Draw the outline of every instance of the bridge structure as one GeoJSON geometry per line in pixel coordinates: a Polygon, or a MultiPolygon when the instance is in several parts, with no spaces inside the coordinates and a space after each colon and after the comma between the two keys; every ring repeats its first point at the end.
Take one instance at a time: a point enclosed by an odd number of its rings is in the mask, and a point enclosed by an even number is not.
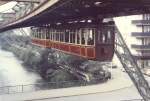
{"type": "MultiPolygon", "coordinates": [[[[0,14],[1,19],[0,24],[0,32],[2,32],[13,29],[27,27],[35,26],[36,27],[45,27],[47,26],[52,27],[56,27],[60,25],[67,26],[74,25],[78,26],[81,24],[83,25],[89,23],[86,21],[91,20],[92,22],[90,23],[97,23],[103,20],[103,18],[112,17],[131,15],[137,14],[148,13],[150,12],[150,1],[148,0],[0,0],[0,4],[4,4],[9,2],[12,1],[16,2],[16,5],[12,8],[11,9],[12,12],[6,12],[8,11],[2,12],[0,14]]],[[[146,101],[150,101],[150,89],[148,84],[141,72],[137,64],[131,54],[121,35],[122,34],[118,34],[119,38],[118,39],[122,48],[128,55],[128,61],[133,67],[129,68],[129,66],[123,62],[123,56],[122,58],[120,54],[116,49],[115,51],[127,73],[128,73],[131,79],[135,85],[140,94],[143,98],[146,101]]]]}

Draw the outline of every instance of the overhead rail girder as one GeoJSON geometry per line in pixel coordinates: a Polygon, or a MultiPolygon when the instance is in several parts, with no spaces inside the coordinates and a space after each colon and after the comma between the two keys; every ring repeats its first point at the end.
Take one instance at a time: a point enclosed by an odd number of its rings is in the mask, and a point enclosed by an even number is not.
{"type": "Polygon", "coordinates": [[[66,23],[71,19],[85,19],[90,17],[91,18],[99,18],[108,17],[119,16],[144,13],[150,12],[150,1],[148,0],[40,0],[44,3],[42,3],[34,10],[33,11],[22,16],[21,17],[21,18],[13,20],[9,23],[7,23],[4,25],[0,26],[3,31],[9,29],[9,28],[20,27],[36,26],[40,25],[49,24],[55,24],[59,22],[61,23],[66,22],[66,23]]]}
{"type": "MultiPolygon", "coordinates": [[[[78,18],[96,17],[98,17],[115,16],[124,15],[121,13],[128,14],[134,14],[133,12],[137,13],[136,9],[139,9],[139,13],[140,12],[141,12],[140,10],[144,10],[147,11],[148,9],[149,8],[144,6],[149,4],[148,3],[146,4],[143,2],[146,0],[144,0],[139,3],[138,1],[135,6],[135,2],[133,2],[129,0],[123,0],[123,2],[122,2],[118,0],[110,0],[104,1],[106,0],[101,0],[101,3],[99,2],[101,4],[95,3],[95,0],[86,0],[86,3],[85,0],[51,0],[46,2],[43,6],[44,6],[43,8],[47,5],[54,1],[59,2],[53,5],[49,6],[49,9],[46,10],[48,11],[40,12],[42,15],[39,15],[35,13],[33,11],[33,16],[37,15],[39,16],[33,17],[32,24],[38,25],[39,24],[46,23],[55,23],[67,20],[78,18]],[[39,17],[42,19],[38,19],[38,24],[37,23],[37,20],[35,19],[34,18],[38,18],[39,17]],[[129,3],[128,7],[127,4],[127,3],[129,3]],[[127,5],[127,9],[126,7],[127,5]],[[140,9],[138,8],[142,8],[140,9]],[[111,2],[108,2],[109,1],[111,2]],[[119,9],[120,8],[122,9],[119,9]]],[[[24,25],[30,24],[30,20],[29,22],[24,25]]]]}

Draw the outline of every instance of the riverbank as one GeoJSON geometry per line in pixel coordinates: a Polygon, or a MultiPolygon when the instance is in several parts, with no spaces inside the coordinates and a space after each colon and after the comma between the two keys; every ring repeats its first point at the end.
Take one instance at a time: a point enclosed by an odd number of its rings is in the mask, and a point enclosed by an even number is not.
{"type": "Polygon", "coordinates": [[[30,37],[26,36],[22,37],[24,36],[11,35],[10,37],[9,33],[4,34],[6,35],[0,36],[1,48],[5,50],[13,52],[18,59],[23,61],[23,63],[22,63],[26,68],[27,70],[36,72],[40,74],[43,78],[45,80],[49,82],[64,81],[83,80],[89,82],[94,79],[96,79],[101,82],[102,81],[107,81],[111,76],[110,72],[103,66],[104,64],[97,61],[92,61],[81,58],[75,56],[69,55],[50,49],[39,47],[32,44],[31,41],[30,37]]]}

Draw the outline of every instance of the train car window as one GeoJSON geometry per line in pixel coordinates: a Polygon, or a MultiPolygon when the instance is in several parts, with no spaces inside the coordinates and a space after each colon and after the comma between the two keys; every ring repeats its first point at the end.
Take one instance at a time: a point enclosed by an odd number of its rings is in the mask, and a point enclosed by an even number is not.
{"type": "Polygon", "coordinates": [[[60,43],[60,35],[61,33],[59,29],[58,34],[58,40],[60,43]]]}
{"type": "Polygon", "coordinates": [[[43,37],[42,29],[40,29],[40,39],[44,38],[43,37]]]}
{"type": "Polygon", "coordinates": [[[108,30],[107,36],[109,40],[110,38],[111,40],[111,31],[108,30]]]}
{"type": "Polygon", "coordinates": [[[32,31],[31,36],[32,37],[34,38],[35,33],[32,31]]]}
{"type": "Polygon", "coordinates": [[[36,30],[34,30],[34,36],[36,39],[36,34],[37,34],[36,30]]]}
{"type": "Polygon", "coordinates": [[[102,35],[102,43],[105,43],[106,41],[106,36],[104,32],[102,35]]]}
{"type": "Polygon", "coordinates": [[[97,41],[100,45],[102,39],[101,38],[102,34],[101,30],[97,30],[98,36],[97,41]]]}
{"type": "Polygon", "coordinates": [[[80,44],[81,37],[80,36],[80,30],[77,30],[76,33],[76,44],[80,44]]]}
{"type": "Polygon", "coordinates": [[[34,33],[35,33],[35,37],[37,38],[37,28],[34,33]]]}
{"type": "Polygon", "coordinates": [[[35,37],[38,38],[38,34],[37,31],[35,37]]]}
{"type": "Polygon", "coordinates": [[[43,36],[41,28],[39,33],[40,35],[40,39],[42,39],[42,34],[43,36]]]}
{"type": "Polygon", "coordinates": [[[85,44],[85,30],[83,29],[81,29],[81,44],[85,44]]]}
{"type": "Polygon", "coordinates": [[[60,38],[61,34],[60,36],[61,33],[59,29],[58,31],[58,40],[60,43],[60,38]]]}
{"type": "Polygon", "coordinates": [[[45,36],[44,38],[45,34],[45,29],[42,30],[41,28],[41,37],[42,35],[41,39],[45,39],[45,36]]]}
{"type": "Polygon", "coordinates": [[[51,40],[53,40],[53,30],[51,28],[50,32],[51,36],[51,40]]]}
{"type": "Polygon", "coordinates": [[[56,41],[59,41],[59,33],[60,32],[56,31],[56,41]]]}
{"type": "Polygon", "coordinates": [[[75,43],[75,30],[71,30],[70,33],[70,43],[75,43]]]}
{"type": "Polygon", "coordinates": [[[37,30],[37,36],[36,36],[38,39],[38,33],[39,33],[37,28],[36,32],[37,30]]]}
{"type": "Polygon", "coordinates": [[[49,40],[51,40],[51,30],[49,29],[48,28],[49,40]]]}
{"type": "Polygon", "coordinates": [[[41,36],[39,32],[38,34],[38,38],[41,39],[41,36]]]}
{"type": "Polygon", "coordinates": [[[46,30],[44,28],[42,31],[42,39],[46,39],[46,30]]]}
{"type": "Polygon", "coordinates": [[[65,33],[65,42],[69,42],[69,30],[66,30],[65,33]]]}
{"type": "Polygon", "coordinates": [[[45,38],[46,40],[48,35],[47,33],[47,29],[45,29],[45,34],[44,32],[45,38]]]}
{"type": "Polygon", "coordinates": [[[44,30],[40,29],[41,37],[41,39],[44,39],[44,30]]]}
{"type": "Polygon", "coordinates": [[[50,38],[49,39],[51,40],[51,30],[49,29],[48,28],[49,32],[49,36],[50,38]]]}
{"type": "Polygon", "coordinates": [[[36,36],[38,39],[38,35],[39,33],[37,28],[37,32],[36,36]]]}
{"type": "Polygon", "coordinates": [[[36,29],[36,38],[38,38],[38,29],[36,29]]]}
{"type": "Polygon", "coordinates": [[[49,39],[50,38],[49,31],[50,30],[46,29],[46,39],[49,39]]]}
{"type": "Polygon", "coordinates": [[[107,43],[111,43],[112,37],[111,39],[111,34],[112,34],[110,30],[108,30],[107,33],[107,43]]]}
{"type": "Polygon", "coordinates": [[[35,37],[38,38],[38,34],[37,31],[35,37]]]}
{"type": "Polygon", "coordinates": [[[53,29],[51,29],[51,38],[52,42],[54,40],[53,37],[54,39],[53,34],[53,29]]]}
{"type": "Polygon", "coordinates": [[[33,33],[35,33],[35,38],[37,38],[37,30],[33,33]]]}
{"type": "Polygon", "coordinates": [[[72,35],[73,41],[74,44],[75,42],[75,37],[76,31],[74,29],[73,33],[73,37],[72,35]]]}
{"type": "Polygon", "coordinates": [[[38,31],[34,30],[34,37],[37,38],[37,32],[38,31]]]}
{"type": "Polygon", "coordinates": [[[35,29],[31,29],[30,33],[32,38],[33,37],[34,37],[35,34],[33,33],[35,33],[34,30],[35,29]]]}
{"type": "Polygon", "coordinates": [[[65,42],[65,30],[63,30],[63,42],[65,42]]]}
{"type": "Polygon", "coordinates": [[[55,34],[56,34],[54,29],[53,32],[53,41],[55,41],[55,34]]]}
{"type": "Polygon", "coordinates": [[[40,38],[40,30],[38,28],[38,38],[40,38]]]}
{"type": "Polygon", "coordinates": [[[49,39],[49,35],[50,34],[46,33],[46,39],[49,39]]]}
{"type": "Polygon", "coordinates": [[[112,28],[107,26],[104,26],[101,30],[101,32],[98,32],[98,43],[102,43],[105,44],[103,43],[107,44],[112,42],[112,35],[111,35],[113,32],[112,28]]]}
{"type": "Polygon", "coordinates": [[[88,43],[88,39],[89,29],[85,28],[84,31],[85,44],[86,46],[88,43]]]}
{"type": "Polygon", "coordinates": [[[39,31],[38,35],[40,35],[37,37],[41,39],[41,34],[40,30],[41,32],[40,28],[39,31]]]}
{"type": "Polygon", "coordinates": [[[54,34],[54,40],[57,41],[56,38],[57,31],[55,29],[54,34]]]}
{"type": "Polygon", "coordinates": [[[40,33],[38,28],[37,33],[38,31],[37,36],[37,38],[40,38],[40,33]]]}
{"type": "Polygon", "coordinates": [[[60,34],[60,42],[63,42],[63,33],[61,29],[60,34]]]}
{"type": "Polygon", "coordinates": [[[55,30],[54,33],[54,40],[57,41],[57,30],[55,30]]]}
{"type": "Polygon", "coordinates": [[[89,31],[87,35],[88,35],[87,44],[88,45],[94,45],[94,36],[95,32],[94,34],[94,29],[89,29],[89,31]]]}
{"type": "Polygon", "coordinates": [[[58,31],[54,30],[54,41],[56,41],[56,36],[57,32],[58,31]]]}
{"type": "Polygon", "coordinates": [[[55,41],[57,41],[57,31],[56,29],[54,34],[55,38],[55,41]]]}

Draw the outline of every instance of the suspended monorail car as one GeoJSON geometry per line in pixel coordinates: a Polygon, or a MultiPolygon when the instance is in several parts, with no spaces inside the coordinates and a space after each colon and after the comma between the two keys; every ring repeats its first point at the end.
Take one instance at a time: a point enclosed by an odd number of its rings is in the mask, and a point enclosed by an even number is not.
{"type": "MultiPolygon", "coordinates": [[[[106,61],[111,61],[114,53],[114,39],[115,41],[114,26],[111,24],[107,23],[97,26],[91,26],[85,25],[81,27],[58,27],[33,27],[31,28],[32,32],[31,35],[33,44],[36,45],[47,48],[53,48],[60,51],[74,55],[75,55],[89,59],[93,60],[106,61]]],[[[61,26],[60,24],[59,26],[61,26]]]]}

